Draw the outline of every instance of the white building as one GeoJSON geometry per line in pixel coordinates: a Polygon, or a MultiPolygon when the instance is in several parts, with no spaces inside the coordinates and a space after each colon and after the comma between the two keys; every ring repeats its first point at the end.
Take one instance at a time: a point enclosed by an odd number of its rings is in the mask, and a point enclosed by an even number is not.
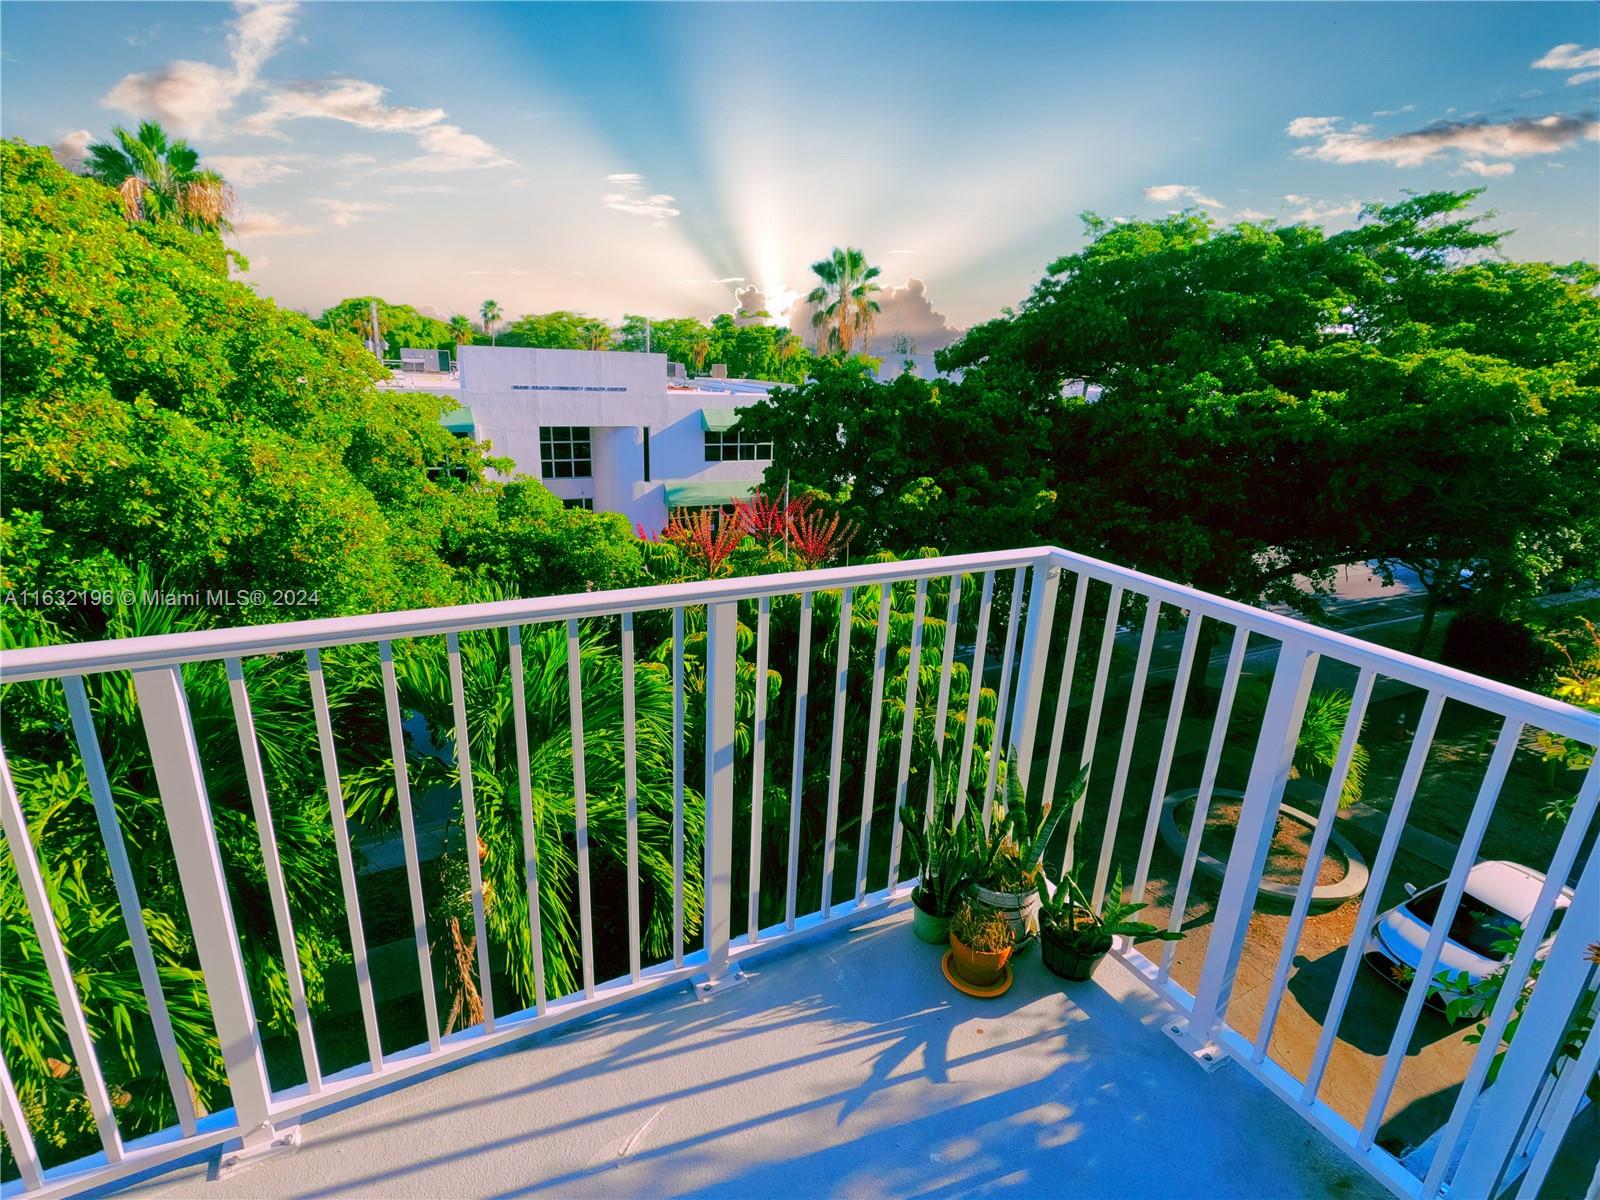
{"type": "Polygon", "coordinates": [[[620,513],[652,534],[665,525],[670,507],[720,505],[749,494],[760,482],[772,455],[770,444],[758,444],[738,433],[737,409],[764,396],[774,384],[758,381],[715,379],[670,381],[664,354],[463,346],[459,355],[460,410],[445,417],[449,429],[489,443],[494,454],[513,459],[516,473],[538,478],[567,504],[620,513]]]}

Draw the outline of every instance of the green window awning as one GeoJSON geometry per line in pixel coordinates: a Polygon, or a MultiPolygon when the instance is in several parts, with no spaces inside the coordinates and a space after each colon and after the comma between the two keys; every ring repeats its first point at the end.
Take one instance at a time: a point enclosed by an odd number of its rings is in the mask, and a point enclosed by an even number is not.
{"type": "Polygon", "coordinates": [[[669,508],[687,507],[692,508],[720,506],[747,498],[760,486],[760,479],[747,480],[715,480],[669,481],[665,483],[665,500],[669,508]]]}
{"type": "Polygon", "coordinates": [[[460,407],[443,414],[439,421],[450,433],[472,435],[476,434],[473,415],[469,407],[460,407]]]}
{"type": "Polygon", "coordinates": [[[702,420],[704,429],[709,432],[725,432],[733,428],[738,419],[738,410],[729,408],[701,409],[702,420]]]}

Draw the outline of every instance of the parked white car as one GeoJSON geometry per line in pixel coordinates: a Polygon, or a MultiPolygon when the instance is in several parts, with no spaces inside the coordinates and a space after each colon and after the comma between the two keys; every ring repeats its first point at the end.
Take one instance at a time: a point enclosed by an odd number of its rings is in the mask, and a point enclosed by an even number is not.
{"type": "MultiPolygon", "coordinates": [[[[1530,916],[1545,879],[1544,873],[1507,860],[1477,862],[1469,871],[1463,895],[1442,946],[1434,975],[1456,979],[1463,971],[1474,986],[1495,973],[1506,961],[1503,943],[1514,939],[1530,916]]],[[[1380,915],[1367,936],[1363,959],[1389,982],[1403,988],[1409,987],[1438,914],[1445,880],[1420,890],[1407,883],[1408,899],[1380,915]]],[[[1562,888],[1538,957],[1546,956],[1572,896],[1571,888],[1562,888]]],[[[1436,985],[1429,990],[1427,1001],[1440,1010],[1464,991],[1436,985]]]]}

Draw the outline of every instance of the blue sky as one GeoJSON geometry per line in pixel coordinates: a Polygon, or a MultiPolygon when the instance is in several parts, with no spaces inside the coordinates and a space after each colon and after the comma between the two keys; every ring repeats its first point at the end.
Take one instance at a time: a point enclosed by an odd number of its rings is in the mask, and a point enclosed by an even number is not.
{"type": "Polygon", "coordinates": [[[115,124],[155,115],[182,132],[234,181],[243,207],[237,238],[260,291],[312,313],[343,296],[373,292],[449,315],[493,296],[511,313],[566,307],[609,316],[731,310],[737,289],[755,286],[775,312],[809,285],[806,265],[837,243],[862,246],[892,284],[926,283],[896,295],[890,318],[915,332],[976,322],[1023,298],[1051,258],[1082,245],[1079,212],[1142,217],[1195,205],[1222,219],[1312,220],[1343,228],[1361,202],[1397,198],[1404,190],[1484,185],[1519,258],[1600,259],[1600,20],[1593,4],[957,5],[120,4],[6,3],[3,24],[3,133],[57,146],[65,159],[115,124]]]}

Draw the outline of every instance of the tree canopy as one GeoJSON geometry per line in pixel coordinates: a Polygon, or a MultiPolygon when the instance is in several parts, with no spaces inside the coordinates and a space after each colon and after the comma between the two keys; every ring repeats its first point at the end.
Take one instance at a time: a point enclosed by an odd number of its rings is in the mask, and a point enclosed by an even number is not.
{"type": "Polygon", "coordinates": [[[1357,228],[1329,236],[1317,227],[1243,223],[1222,229],[1197,213],[1119,225],[1089,216],[1085,249],[1058,259],[1019,309],[975,328],[938,358],[961,381],[902,379],[872,386],[859,370],[818,368],[813,380],[746,411],[741,425],[778,446],[771,476],[833,496],[874,546],[934,542],[954,551],[1047,541],[1098,554],[1237,598],[1305,600],[1295,580],[1324,578],[1336,565],[1367,559],[1415,568],[1431,586],[1456,588],[1463,569],[1496,604],[1526,593],[1540,579],[1600,574],[1600,273],[1592,264],[1513,263],[1497,256],[1501,236],[1468,211],[1477,193],[1434,193],[1368,209],[1357,228]]]}
{"type": "MultiPolygon", "coordinates": [[[[331,331],[351,334],[364,343],[369,334],[371,304],[376,301],[378,308],[379,331],[385,340],[385,359],[399,359],[401,349],[420,349],[453,350],[458,344],[458,328],[451,323],[422,313],[410,305],[394,304],[375,296],[345,298],[324,310],[315,323],[320,327],[331,331]]],[[[471,340],[470,323],[467,340],[471,340]]]]}
{"type": "Polygon", "coordinates": [[[535,480],[496,483],[482,478],[483,450],[439,426],[446,399],[377,389],[383,369],[353,338],[331,334],[227,277],[227,252],[215,234],[194,234],[172,224],[125,221],[116,192],[62,170],[44,149],[6,141],[3,153],[4,495],[3,589],[15,593],[8,620],[94,620],[92,610],[24,594],[119,587],[141,563],[170,589],[313,593],[311,608],[233,610],[230,620],[259,620],[448,603],[486,581],[525,595],[631,582],[642,567],[637,545],[620,516],[567,510],[535,480]]]}

